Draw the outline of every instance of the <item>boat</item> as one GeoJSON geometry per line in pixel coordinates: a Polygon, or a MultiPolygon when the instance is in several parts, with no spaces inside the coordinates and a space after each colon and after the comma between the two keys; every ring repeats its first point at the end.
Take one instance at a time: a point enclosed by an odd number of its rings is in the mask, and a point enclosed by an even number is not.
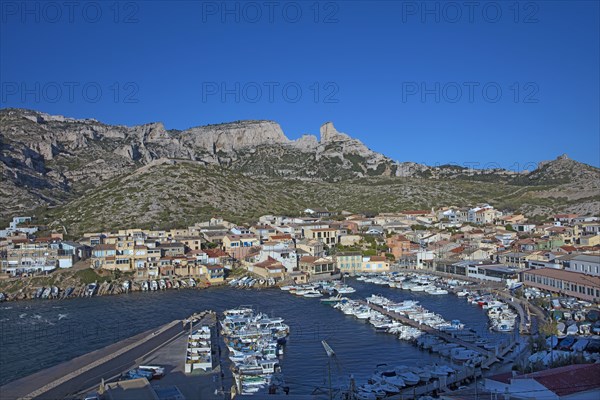
{"type": "Polygon", "coordinates": [[[63,293],[63,298],[67,298],[71,296],[74,290],[74,287],[68,287],[63,293]]]}
{"type": "Polygon", "coordinates": [[[190,287],[194,287],[196,286],[196,282],[193,278],[189,278],[189,285],[190,287]]]}
{"type": "Polygon", "coordinates": [[[44,291],[44,287],[41,287],[37,289],[35,294],[35,298],[41,298],[42,295],[44,291]]]}
{"type": "Polygon", "coordinates": [[[310,298],[322,297],[322,293],[318,292],[320,291],[312,290],[314,291],[308,291],[301,296],[305,297],[310,298]]]}
{"type": "Polygon", "coordinates": [[[278,356],[282,354],[282,345],[289,333],[289,326],[285,324],[282,318],[270,317],[262,313],[256,313],[251,307],[245,306],[223,311],[224,319],[220,322],[223,339],[229,351],[229,358],[232,363],[233,374],[237,387],[241,390],[241,394],[268,394],[264,391],[273,380],[273,375],[280,370],[278,356]]]}
{"type": "Polygon", "coordinates": [[[569,335],[562,339],[558,345],[558,349],[563,350],[570,350],[571,348],[574,344],[576,340],[576,339],[573,335],[569,335]]]}
{"type": "Polygon", "coordinates": [[[130,380],[144,378],[151,380],[153,379],[153,372],[139,369],[140,368],[136,368],[130,370],[123,374],[122,374],[121,378],[125,380],[130,380]]]}
{"type": "Polygon", "coordinates": [[[98,284],[96,283],[91,283],[87,285],[87,286],[85,294],[86,297],[92,297],[96,292],[98,288],[98,284]]]}
{"type": "Polygon", "coordinates": [[[152,373],[152,377],[153,379],[157,379],[163,377],[165,373],[165,368],[163,367],[158,366],[146,365],[144,366],[140,365],[139,368],[140,371],[145,371],[150,372],[152,373]]]}
{"type": "Polygon", "coordinates": [[[51,290],[51,292],[50,297],[54,299],[58,298],[60,290],[57,286],[53,286],[51,290]]]}
{"type": "Polygon", "coordinates": [[[356,292],[356,291],[354,288],[347,286],[343,287],[339,287],[334,290],[336,290],[338,294],[348,294],[356,292]]]}
{"type": "Polygon", "coordinates": [[[125,292],[128,292],[130,288],[130,282],[127,280],[122,283],[122,287],[125,292]]]}
{"type": "Polygon", "coordinates": [[[150,283],[150,290],[152,291],[156,291],[158,288],[158,284],[156,280],[152,280],[150,283]]]}
{"type": "Polygon", "coordinates": [[[160,290],[165,290],[166,288],[166,283],[164,279],[160,279],[158,283],[159,285],[160,290]]]}
{"type": "Polygon", "coordinates": [[[48,287],[47,288],[46,287],[42,293],[41,298],[44,299],[48,299],[50,295],[51,291],[51,289],[52,288],[48,287]]]}
{"type": "Polygon", "coordinates": [[[148,291],[149,289],[149,285],[148,281],[144,281],[142,284],[142,291],[148,291]]]}
{"type": "Polygon", "coordinates": [[[566,331],[567,335],[574,335],[578,334],[579,330],[579,329],[576,323],[571,324],[573,325],[568,326],[566,331]]]}
{"type": "Polygon", "coordinates": [[[320,302],[324,304],[334,304],[345,301],[348,299],[344,297],[339,294],[338,295],[329,297],[328,298],[320,299],[320,302]]]}

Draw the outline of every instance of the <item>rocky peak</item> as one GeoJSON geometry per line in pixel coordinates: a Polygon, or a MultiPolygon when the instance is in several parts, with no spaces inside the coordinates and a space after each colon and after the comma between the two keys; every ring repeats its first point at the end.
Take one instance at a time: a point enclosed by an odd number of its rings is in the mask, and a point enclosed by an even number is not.
{"type": "Polygon", "coordinates": [[[290,143],[289,139],[285,136],[279,124],[272,121],[241,121],[230,123],[215,125],[210,125],[189,129],[181,133],[181,140],[194,146],[203,148],[211,152],[216,151],[236,151],[244,148],[272,144],[286,144],[290,143]]]}
{"type": "Polygon", "coordinates": [[[352,140],[349,136],[343,133],[338,132],[334,126],[332,122],[325,122],[320,128],[320,133],[321,137],[320,141],[322,144],[341,141],[352,140]]]}

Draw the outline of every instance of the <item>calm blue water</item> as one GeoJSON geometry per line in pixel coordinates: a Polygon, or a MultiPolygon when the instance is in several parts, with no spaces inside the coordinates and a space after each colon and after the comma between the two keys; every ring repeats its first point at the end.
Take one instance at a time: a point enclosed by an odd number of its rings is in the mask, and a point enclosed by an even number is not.
{"type": "MultiPolygon", "coordinates": [[[[399,340],[393,335],[375,332],[371,325],[344,314],[330,306],[320,304],[319,299],[297,297],[277,289],[259,290],[240,290],[224,287],[202,290],[186,290],[157,293],[134,293],[126,295],[53,301],[44,300],[4,303],[0,306],[0,385],[62,362],[171,321],[187,317],[194,312],[210,309],[218,311],[242,305],[253,305],[261,311],[284,318],[292,329],[281,365],[286,381],[295,393],[310,393],[315,386],[324,385],[327,376],[328,360],[320,342],[325,339],[336,352],[337,360],[332,366],[333,379],[354,374],[358,382],[366,380],[372,373],[376,365],[381,363],[415,365],[439,361],[437,356],[419,350],[411,344],[399,340]]],[[[394,300],[415,299],[427,308],[440,314],[448,320],[458,319],[492,340],[503,336],[487,331],[487,317],[482,309],[452,295],[435,296],[402,291],[349,279],[348,283],[358,291],[348,296],[358,300],[376,292],[394,300]]]]}

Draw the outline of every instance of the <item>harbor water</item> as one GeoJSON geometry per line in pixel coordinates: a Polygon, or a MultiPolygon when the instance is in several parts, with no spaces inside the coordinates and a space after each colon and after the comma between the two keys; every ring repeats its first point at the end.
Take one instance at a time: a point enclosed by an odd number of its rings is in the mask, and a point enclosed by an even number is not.
{"type": "MultiPolygon", "coordinates": [[[[263,290],[216,287],[202,290],[173,290],[152,293],[140,292],[124,295],[51,301],[45,300],[3,303],[0,307],[0,381],[1,385],[177,319],[183,319],[195,312],[210,309],[218,312],[242,305],[251,305],[259,311],[284,318],[291,331],[281,363],[286,383],[293,393],[310,393],[317,387],[327,387],[329,367],[334,381],[343,383],[351,373],[359,383],[366,381],[378,364],[399,365],[421,365],[448,361],[386,333],[377,333],[370,324],[342,313],[328,305],[321,304],[318,298],[302,298],[276,288],[263,290]],[[336,353],[335,359],[329,360],[321,343],[325,339],[336,353]]],[[[439,314],[447,320],[458,319],[481,336],[493,342],[506,338],[506,334],[490,333],[485,310],[453,295],[432,295],[401,290],[348,279],[346,283],[358,290],[346,297],[354,299],[363,299],[372,294],[380,294],[396,301],[411,299],[419,301],[424,307],[439,314]]],[[[221,356],[226,367],[227,359],[225,352],[221,356]]]]}

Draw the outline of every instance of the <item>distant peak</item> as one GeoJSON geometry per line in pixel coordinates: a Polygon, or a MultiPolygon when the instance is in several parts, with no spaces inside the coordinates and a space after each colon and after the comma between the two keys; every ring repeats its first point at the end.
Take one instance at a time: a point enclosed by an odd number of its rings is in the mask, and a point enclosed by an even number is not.
{"type": "Polygon", "coordinates": [[[323,143],[337,141],[350,139],[348,135],[338,132],[334,126],[332,122],[325,122],[320,128],[321,142],[323,143]]]}
{"type": "Polygon", "coordinates": [[[558,159],[556,160],[569,160],[568,154],[564,153],[556,158],[558,159]]]}

